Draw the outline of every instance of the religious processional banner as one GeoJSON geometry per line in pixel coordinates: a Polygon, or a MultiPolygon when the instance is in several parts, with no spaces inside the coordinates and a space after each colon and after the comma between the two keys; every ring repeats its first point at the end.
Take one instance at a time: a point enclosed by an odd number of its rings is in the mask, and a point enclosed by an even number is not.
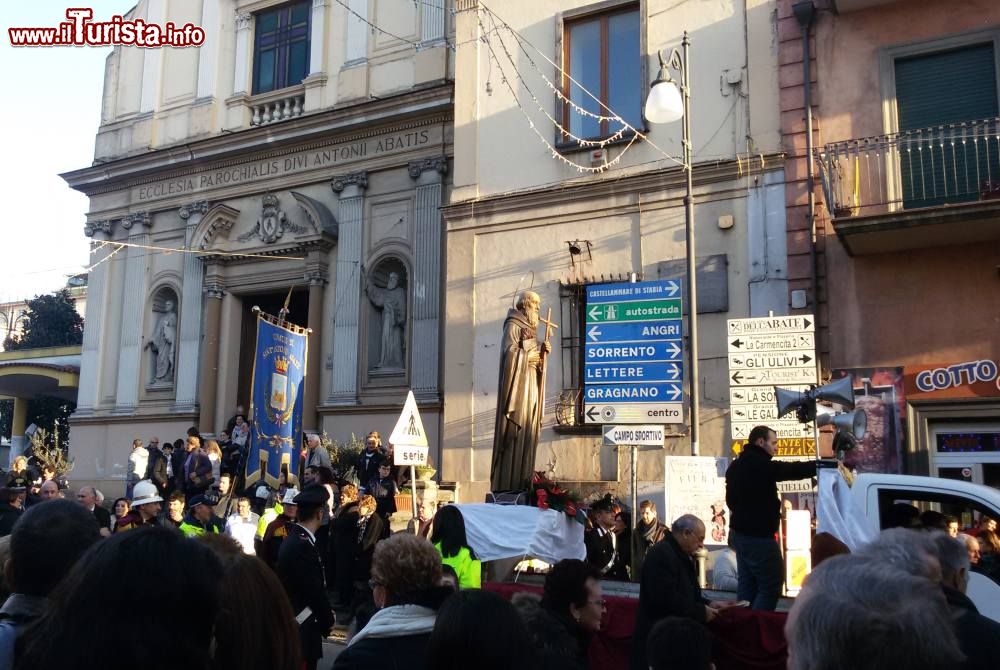
{"type": "Polygon", "coordinates": [[[250,413],[252,418],[251,445],[247,462],[247,482],[253,482],[263,478],[271,486],[276,487],[282,470],[297,476],[299,465],[299,445],[302,427],[303,394],[307,357],[307,329],[279,321],[274,317],[258,311],[256,345],[254,362],[250,413]]]}

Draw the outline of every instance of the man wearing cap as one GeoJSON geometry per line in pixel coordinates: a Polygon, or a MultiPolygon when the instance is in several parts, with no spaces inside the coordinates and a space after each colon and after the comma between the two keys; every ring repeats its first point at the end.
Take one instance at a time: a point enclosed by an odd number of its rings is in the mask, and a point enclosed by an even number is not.
{"type": "Polygon", "coordinates": [[[288,526],[294,523],[297,517],[297,504],[295,500],[299,492],[294,488],[290,488],[285,492],[285,496],[282,502],[282,509],[278,516],[266,528],[261,544],[261,551],[257,556],[266,562],[272,569],[276,567],[280,548],[288,533],[288,526]]]}
{"type": "Polygon", "coordinates": [[[133,490],[133,496],[131,511],[116,523],[115,533],[122,532],[145,525],[159,525],[158,516],[162,509],[162,499],[158,494],[157,488],[152,482],[144,480],[137,483],[133,490]]]}
{"type": "Polygon", "coordinates": [[[600,572],[604,578],[627,580],[627,574],[623,575],[624,568],[617,547],[617,537],[613,531],[615,520],[614,502],[611,494],[607,494],[602,498],[591,504],[591,519],[594,527],[585,532],[586,561],[600,572]]]}
{"type": "Polygon", "coordinates": [[[310,485],[290,501],[298,510],[297,522],[289,523],[287,527],[287,537],[280,547],[275,568],[288,596],[299,625],[300,637],[304,666],[308,669],[315,669],[322,654],[322,639],[330,634],[335,623],[335,616],[326,594],[322,559],[316,545],[316,533],[322,522],[322,510],[330,495],[324,486],[310,485]]]}
{"type": "Polygon", "coordinates": [[[219,533],[218,529],[212,522],[212,508],[210,502],[202,495],[195,495],[188,503],[188,513],[179,528],[186,537],[195,537],[210,533],[219,533]]]}

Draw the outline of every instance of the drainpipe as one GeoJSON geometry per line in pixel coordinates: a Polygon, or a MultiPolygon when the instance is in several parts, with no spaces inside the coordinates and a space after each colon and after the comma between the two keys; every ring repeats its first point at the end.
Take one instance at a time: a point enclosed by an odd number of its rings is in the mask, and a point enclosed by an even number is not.
{"type": "Polygon", "coordinates": [[[818,319],[818,273],[815,180],[815,170],[813,136],[812,99],[810,61],[809,32],[815,16],[815,7],[811,0],[804,0],[793,5],[793,13],[801,28],[801,35],[803,54],[803,92],[805,111],[806,143],[807,159],[808,218],[811,239],[810,250],[810,262],[812,305],[814,314],[818,319]]]}

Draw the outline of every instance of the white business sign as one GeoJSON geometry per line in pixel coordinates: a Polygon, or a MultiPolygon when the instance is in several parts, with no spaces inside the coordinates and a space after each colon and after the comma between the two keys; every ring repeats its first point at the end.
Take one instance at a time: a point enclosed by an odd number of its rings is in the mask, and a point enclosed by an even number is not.
{"type": "Polygon", "coordinates": [[[634,446],[651,446],[662,447],[665,439],[665,427],[661,425],[604,425],[603,430],[605,446],[615,446],[619,445],[634,446]]]}
{"type": "Polygon", "coordinates": [[[815,351],[815,337],[813,332],[805,332],[801,333],[773,334],[740,335],[727,337],[728,353],[757,353],[797,351],[801,350],[810,351],[815,351]]]}
{"type": "Polygon", "coordinates": [[[759,425],[765,424],[775,431],[778,438],[792,438],[813,437],[812,423],[802,424],[795,420],[793,415],[791,421],[782,420],[778,421],[739,421],[731,420],[731,433],[733,439],[742,440],[748,439],[753,428],[759,425]]]}
{"type": "Polygon", "coordinates": [[[779,438],[800,438],[812,436],[812,425],[800,424],[793,412],[779,419],[774,387],[780,387],[800,391],[817,382],[815,343],[815,320],[811,314],[743,319],[732,319],[727,322],[727,341],[730,387],[730,413],[731,435],[734,440],[747,440],[753,427],[764,424],[775,430],[779,438]]]}
{"type": "Polygon", "coordinates": [[[770,335],[788,333],[815,332],[815,320],[813,315],[789,315],[757,318],[731,319],[726,323],[729,336],[736,335],[763,334],[770,335]]]}

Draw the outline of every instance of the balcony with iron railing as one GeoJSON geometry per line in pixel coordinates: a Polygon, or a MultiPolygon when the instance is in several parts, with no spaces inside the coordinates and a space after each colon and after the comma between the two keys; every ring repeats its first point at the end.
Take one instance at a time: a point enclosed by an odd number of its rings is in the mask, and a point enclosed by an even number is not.
{"type": "Polygon", "coordinates": [[[830,143],[816,153],[826,202],[835,230],[850,254],[866,254],[950,244],[960,244],[1000,238],[1000,117],[996,117],[830,143]]]}

